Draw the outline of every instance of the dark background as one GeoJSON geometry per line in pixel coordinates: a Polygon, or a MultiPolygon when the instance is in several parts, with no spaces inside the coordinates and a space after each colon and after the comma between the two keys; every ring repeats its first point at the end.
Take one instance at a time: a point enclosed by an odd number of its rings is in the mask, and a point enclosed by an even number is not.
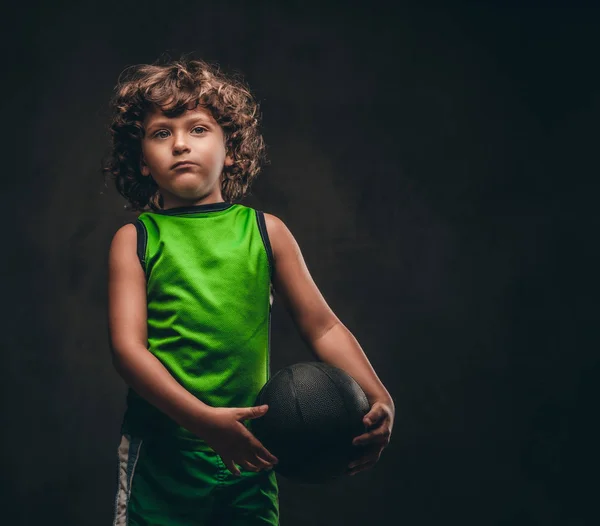
{"type": "MultiPolygon", "coordinates": [[[[109,525],[116,485],[116,457],[126,386],[112,367],[107,342],[106,259],[113,233],[132,218],[114,187],[105,187],[99,161],[109,152],[108,102],[119,73],[128,65],[152,62],[165,52],[175,58],[189,52],[243,74],[260,102],[270,162],[243,203],[280,216],[296,236],[313,277],[335,312],[356,337],[396,402],[396,422],[391,442],[375,468],[327,486],[297,486],[280,478],[281,524],[526,525],[585,525],[598,524],[596,454],[598,352],[596,289],[598,282],[597,152],[600,87],[598,63],[600,10],[576,7],[501,7],[500,2],[440,9],[362,5],[250,2],[114,2],[14,5],[4,18],[3,148],[2,337],[2,520],[6,524],[109,525]]],[[[312,358],[283,307],[275,300],[272,335],[273,369],[312,358]]]]}

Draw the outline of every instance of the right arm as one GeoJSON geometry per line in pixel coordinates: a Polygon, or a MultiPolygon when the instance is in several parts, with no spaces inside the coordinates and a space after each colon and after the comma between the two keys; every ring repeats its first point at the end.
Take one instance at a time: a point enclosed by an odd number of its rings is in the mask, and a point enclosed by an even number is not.
{"type": "Polygon", "coordinates": [[[234,462],[252,471],[271,468],[276,459],[240,421],[257,418],[266,413],[266,407],[232,408],[214,408],[204,403],[178,383],[165,367],[147,348],[147,303],[145,274],[137,255],[137,232],[134,224],[127,224],[117,231],[112,241],[108,260],[108,317],[109,339],[113,364],[119,374],[131,388],[177,423],[206,441],[221,457],[231,473],[239,474],[234,462]]]}
{"type": "Polygon", "coordinates": [[[163,365],[147,348],[147,312],[145,275],[136,253],[137,234],[134,224],[127,224],[116,232],[110,247],[108,266],[108,316],[109,338],[113,364],[119,374],[138,394],[163,412],[180,425],[197,434],[201,434],[203,425],[210,416],[211,407],[205,404],[180,385],[163,365]]]}

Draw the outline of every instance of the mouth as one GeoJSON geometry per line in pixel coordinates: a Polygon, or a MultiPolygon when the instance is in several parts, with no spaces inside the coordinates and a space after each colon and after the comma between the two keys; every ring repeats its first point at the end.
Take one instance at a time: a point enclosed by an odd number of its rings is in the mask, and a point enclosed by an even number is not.
{"type": "Polygon", "coordinates": [[[180,168],[186,167],[197,166],[196,163],[194,163],[190,161],[180,161],[171,166],[171,169],[180,168]]]}

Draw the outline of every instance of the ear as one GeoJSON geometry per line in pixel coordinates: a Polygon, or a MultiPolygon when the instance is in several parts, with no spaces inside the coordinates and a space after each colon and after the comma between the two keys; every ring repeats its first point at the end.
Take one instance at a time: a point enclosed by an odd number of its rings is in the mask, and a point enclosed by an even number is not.
{"type": "Polygon", "coordinates": [[[231,155],[229,154],[227,154],[225,158],[224,165],[225,166],[229,167],[233,165],[234,163],[234,161],[231,155]]]}
{"type": "Polygon", "coordinates": [[[150,174],[150,170],[146,163],[144,158],[142,154],[140,157],[140,171],[143,176],[149,176],[150,174]]]}

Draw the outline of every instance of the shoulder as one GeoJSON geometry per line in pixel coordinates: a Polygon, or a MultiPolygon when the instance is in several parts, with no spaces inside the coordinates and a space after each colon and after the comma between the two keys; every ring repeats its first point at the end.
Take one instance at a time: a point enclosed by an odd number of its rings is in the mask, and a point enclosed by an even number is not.
{"type": "Polygon", "coordinates": [[[276,216],[268,213],[264,213],[265,223],[271,241],[276,240],[282,237],[291,236],[290,231],[282,220],[276,216]]]}
{"type": "Polygon", "coordinates": [[[128,223],[119,228],[114,235],[112,240],[111,247],[116,246],[120,247],[124,245],[128,245],[132,241],[136,241],[137,235],[137,230],[134,223],[128,223]]]}
{"type": "Polygon", "coordinates": [[[126,260],[133,256],[137,257],[137,230],[134,223],[128,223],[119,228],[113,236],[109,252],[109,259],[112,264],[117,261],[126,260]]]}
{"type": "Polygon", "coordinates": [[[265,212],[263,214],[265,219],[265,223],[270,235],[271,235],[271,232],[278,233],[282,230],[287,228],[282,220],[276,216],[265,212]]]}
{"type": "Polygon", "coordinates": [[[275,215],[264,213],[265,223],[275,259],[279,257],[286,256],[287,254],[299,252],[299,247],[294,237],[284,222],[275,215]]]}

